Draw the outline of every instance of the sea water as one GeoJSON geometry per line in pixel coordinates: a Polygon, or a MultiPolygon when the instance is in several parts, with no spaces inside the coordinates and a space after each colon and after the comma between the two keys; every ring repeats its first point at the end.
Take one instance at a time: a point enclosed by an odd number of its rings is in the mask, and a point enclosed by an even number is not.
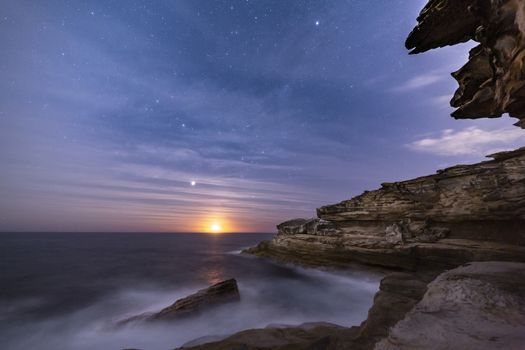
{"type": "Polygon", "coordinates": [[[0,233],[0,330],[1,348],[5,350],[24,349],[54,350],[59,349],[172,349],[194,339],[206,336],[225,336],[244,329],[259,328],[272,324],[297,324],[322,321],[347,326],[357,325],[365,318],[379,284],[380,275],[369,271],[324,271],[277,264],[262,259],[241,255],[241,249],[272,237],[268,234],[232,234],[90,233],[0,233]],[[212,309],[200,315],[174,323],[145,325],[137,325],[116,329],[115,322],[140,313],[159,310],[200,289],[229,278],[237,278],[242,301],[212,309]]]}

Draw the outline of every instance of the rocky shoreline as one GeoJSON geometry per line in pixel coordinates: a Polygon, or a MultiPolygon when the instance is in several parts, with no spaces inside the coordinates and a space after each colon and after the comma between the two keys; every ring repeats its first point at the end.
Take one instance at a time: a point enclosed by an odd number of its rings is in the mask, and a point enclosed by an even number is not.
{"type": "Polygon", "coordinates": [[[319,349],[372,349],[374,344],[388,335],[388,329],[401,320],[424,295],[427,283],[434,278],[435,273],[407,273],[399,272],[388,275],[381,281],[380,288],[374,299],[374,303],[369,311],[367,319],[360,326],[346,327],[320,322],[287,327],[269,327],[262,329],[253,329],[240,332],[218,341],[192,346],[184,346],[177,349],[206,350],[227,350],[286,349],[294,350],[319,349]]]}
{"type": "MultiPolygon", "coordinates": [[[[319,207],[316,218],[290,220],[278,225],[278,234],[271,240],[248,249],[244,253],[283,262],[314,266],[350,267],[357,263],[404,271],[389,274],[382,280],[367,319],[358,327],[347,328],[321,323],[294,327],[248,330],[219,341],[182,348],[207,350],[304,349],[441,349],[525,349],[525,147],[514,151],[498,153],[490,156],[492,160],[471,165],[460,165],[439,171],[435,174],[406,181],[382,184],[381,188],[333,205],[319,207]]],[[[449,1],[444,0],[430,0],[418,17],[418,24],[407,38],[406,45],[412,54],[472,40],[480,44],[470,51],[468,62],[452,75],[460,84],[450,104],[458,109],[451,115],[455,118],[495,118],[507,113],[518,120],[516,126],[525,127],[525,3],[521,0],[488,1],[482,0],[449,1]]]]}
{"type": "Polygon", "coordinates": [[[244,253],[281,262],[311,266],[350,267],[360,264],[373,265],[401,271],[388,274],[382,281],[366,320],[360,326],[348,328],[328,324],[249,330],[235,334],[223,340],[181,349],[221,350],[228,349],[451,349],[457,337],[462,349],[523,349],[525,342],[525,298],[525,217],[525,147],[517,150],[492,155],[493,160],[471,165],[457,166],[440,171],[436,174],[402,182],[385,184],[377,191],[368,191],[352,199],[318,209],[318,218],[291,220],[278,225],[278,234],[271,240],[248,249],[244,253]],[[507,311],[512,312],[512,319],[506,320],[507,311]],[[462,329],[462,323],[468,322],[468,329],[462,329]],[[448,341],[445,331],[454,337],[448,341]]]}
{"type": "Polygon", "coordinates": [[[309,265],[346,266],[357,263],[414,271],[418,269],[447,269],[472,261],[525,261],[525,147],[514,151],[492,155],[493,160],[470,165],[461,165],[438,171],[437,174],[400,182],[383,184],[379,190],[365,192],[361,195],[340,203],[321,207],[317,210],[318,218],[291,220],[278,225],[278,234],[270,241],[261,242],[258,246],[248,249],[246,253],[279,261],[309,265]]]}
{"type": "Polygon", "coordinates": [[[439,350],[452,349],[490,350],[494,349],[521,350],[525,344],[525,264],[510,262],[475,262],[441,273],[434,272],[414,273],[397,272],[387,275],[382,281],[366,320],[361,325],[349,328],[323,323],[312,323],[291,327],[255,329],[240,332],[221,340],[193,346],[183,346],[178,350],[277,350],[297,350],[318,349],[335,350],[352,349],[356,350],[431,349],[439,350]]]}

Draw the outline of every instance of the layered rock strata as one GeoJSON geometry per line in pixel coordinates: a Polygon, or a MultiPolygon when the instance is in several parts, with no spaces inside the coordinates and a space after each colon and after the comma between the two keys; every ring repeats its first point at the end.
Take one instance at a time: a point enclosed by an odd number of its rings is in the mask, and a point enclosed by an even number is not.
{"type": "Polygon", "coordinates": [[[448,45],[453,45],[471,40],[476,41],[480,44],[470,51],[468,62],[461,69],[451,74],[460,84],[450,104],[458,109],[451,115],[457,119],[490,117],[500,117],[504,112],[520,120],[515,124],[525,129],[525,2],[521,0],[430,0],[418,17],[418,24],[410,34],[405,45],[413,54],[448,45]]]}
{"type": "Polygon", "coordinates": [[[361,263],[410,270],[421,268],[440,269],[454,267],[470,261],[525,261],[525,147],[518,150],[491,155],[492,160],[470,165],[461,165],[441,170],[437,174],[400,182],[383,184],[380,189],[366,192],[349,200],[317,209],[318,218],[291,220],[278,225],[278,233],[273,240],[263,242],[245,252],[282,261],[313,265],[345,266],[354,263],[361,263]]]}

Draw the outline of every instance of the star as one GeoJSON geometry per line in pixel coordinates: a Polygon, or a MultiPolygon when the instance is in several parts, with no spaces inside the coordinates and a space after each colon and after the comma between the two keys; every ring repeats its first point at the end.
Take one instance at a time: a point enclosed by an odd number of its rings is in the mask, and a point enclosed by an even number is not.
{"type": "Polygon", "coordinates": [[[319,26],[320,22],[317,20],[315,23],[316,26],[319,26]]]}
{"type": "Polygon", "coordinates": [[[196,186],[196,181],[191,181],[190,184],[192,186],[196,186]]]}

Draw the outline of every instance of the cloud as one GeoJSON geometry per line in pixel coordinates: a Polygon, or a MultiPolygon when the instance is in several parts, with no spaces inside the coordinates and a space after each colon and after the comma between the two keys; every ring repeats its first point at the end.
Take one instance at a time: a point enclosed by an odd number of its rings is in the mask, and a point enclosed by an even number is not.
{"type": "Polygon", "coordinates": [[[412,91],[434,84],[444,79],[443,75],[438,74],[434,73],[430,73],[426,74],[422,74],[415,77],[391,89],[394,92],[405,92],[412,91]]]}
{"type": "Polygon", "coordinates": [[[518,144],[525,142],[525,132],[515,127],[511,127],[492,130],[484,130],[478,127],[474,126],[457,131],[450,129],[443,130],[439,136],[420,139],[413,142],[406,146],[415,151],[420,152],[443,156],[485,155],[491,153],[516,148],[518,144]]]}
{"type": "Polygon", "coordinates": [[[439,96],[435,96],[430,98],[429,101],[432,104],[443,109],[447,109],[451,108],[450,103],[452,96],[450,95],[441,95],[439,96]]]}

